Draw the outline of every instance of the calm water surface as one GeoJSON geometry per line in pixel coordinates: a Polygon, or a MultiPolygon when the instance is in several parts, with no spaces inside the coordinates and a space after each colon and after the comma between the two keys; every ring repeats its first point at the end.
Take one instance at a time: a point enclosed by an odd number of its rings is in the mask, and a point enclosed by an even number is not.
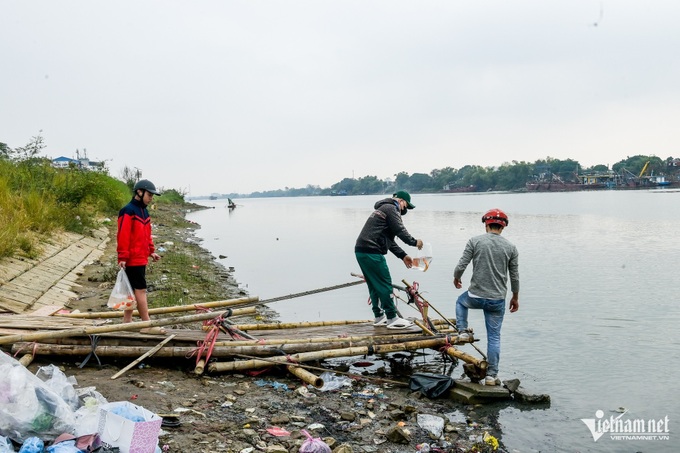
{"type": "MultiPolygon", "coordinates": [[[[676,230],[680,222],[680,192],[671,190],[509,194],[505,193],[414,195],[412,202],[418,207],[403,218],[410,234],[432,244],[434,259],[427,273],[407,269],[392,254],[387,257],[395,283],[418,281],[425,297],[442,313],[455,318],[455,299],[461,292],[452,285],[452,273],[468,238],[484,232],[480,216],[490,208],[499,207],[510,215],[510,225],[502,234],[518,246],[520,254],[520,311],[505,316],[500,370],[502,379],[518,378],[530,392],[551,394],[551,407],[539,409],[502,405],[488,409],[497,414],[503,430],[502,440],[508,448],[523,452],[538,451],[644,451],[680,451],[678,380],[680,373],[678,272],[680,268],[680,250],[676,230]],[[619,416],[618,408],[628,409],[621,419],[669,419],[670,441],[612,440],[607,434],[595,442],[582,419],[595,418],[596,410],[604,411],[604,418],[619,416]]],[[[250,294],[265,299],[353,281],[352,272],[360,272],[353,253],[355,239],[380,196],[242,199],[239,208],[229,211],[224,200],[200,202],[216,208],[187,215],[203,227],[197,232],[205,247],[215,255],[227,255],[220,263],[235,267],[237,280],[250,294]]],[[[362,285],[271,304],[283,321],[371,319],[366,287],[362,285]]],[[[470,325],[484,338],[483,314],[471,310],[470,325]]],[[[417,315],[410,307],[399,304],[404,316],[417,315]]],[[[471,274],[471,267],[464,276],[464,288],[471,274]]],[[[415,249],[403,246],[408,253],[415,253],[415,249]]],[[[454,372],[454,377],[460,376],[460,366],[454,372]]]]}

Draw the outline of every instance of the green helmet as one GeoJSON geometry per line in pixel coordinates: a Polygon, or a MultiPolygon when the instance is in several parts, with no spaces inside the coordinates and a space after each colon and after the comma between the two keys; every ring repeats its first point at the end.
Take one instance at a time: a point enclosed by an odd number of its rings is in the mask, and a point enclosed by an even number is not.
{"type": "Polygon", "coordinates": [[[139,181],[134,185],[133,190],[136,194],[136,191],[140,189],[151,193],[155,195],[161,195],[161,193],[157,190],[155,186],[151,181],[147,180],[144,179],[139,181]]]}

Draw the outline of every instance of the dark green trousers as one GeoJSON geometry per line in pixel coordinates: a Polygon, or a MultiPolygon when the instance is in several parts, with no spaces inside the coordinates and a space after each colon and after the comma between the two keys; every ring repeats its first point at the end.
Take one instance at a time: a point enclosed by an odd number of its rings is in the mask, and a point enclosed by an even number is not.
{"type": "Polygon", "coordinates": [[[397,316],[397,311],[392,296],[393,291],[391,277],[387,263],[384,255],[378,254],[369,254],[356,252],[355,255],[367,284],[372,305],[373,314],[376,318],[382,316],[384,311],[388,318],[393,318],[397,316]]]}

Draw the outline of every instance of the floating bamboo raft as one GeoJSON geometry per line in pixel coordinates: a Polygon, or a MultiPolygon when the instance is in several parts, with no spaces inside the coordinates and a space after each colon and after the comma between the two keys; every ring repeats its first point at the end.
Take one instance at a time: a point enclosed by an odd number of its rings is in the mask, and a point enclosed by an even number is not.
{"type": "MultiPolygon", "coordinates": [[[[272,367],[283,367],[307,384],[320,388],[324,381],[316,374],[323,369],[323,361],[327,359],[388,355],[395,352],[431,349],[464,362],[466,371],[471,377],[484,378],[487,363],[484,357],[478,358],[460,350],[454,321],[444,318],[432,320],[426,314],[409,329],[395,330],[372,326],[372,320],[283,323],[238,323],[238,317],[256,314],[256,306],[265,303],[255,296],[196,305],[150,309],[153,320],[128,323],[120,323],[120,312],[82,313],[63,313],[47,316],[43,313],[0,316],[0,348],[6,348],[26,366],[38,356],[66,356],[85,364],[94,357],[99,364],[109,358],[134,360],[110,378],[116,379],[140,362],[154,357],[159,360],[184,358],[196,374],[241,372],[272,367]],[[166,334],[156,335],[142,333],[143,329],[164,327],[166,334]]],[[[271,299],[278,301],[364,282],[353,283],[271,299]]],[[[503,388],[494,398],[510,396],[503,388]]]]}

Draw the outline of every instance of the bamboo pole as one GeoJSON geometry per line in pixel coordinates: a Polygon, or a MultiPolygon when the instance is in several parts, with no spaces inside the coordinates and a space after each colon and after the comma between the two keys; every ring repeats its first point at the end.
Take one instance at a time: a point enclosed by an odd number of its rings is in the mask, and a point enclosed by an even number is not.
{"type": "Polygon", "coordinates": [[[260,368],[270,366],[270,362],[276,362],[280,364],[286,364],[291,361],[296,362],[303,362],[338,357],[354,356],[372,354],[381,354],[390,352],[426,348],[442,347],[448,341],[444,338],[435,338],[433,339],[400,343],[358,347],[354,347],[332,350],[301,353],[283,357],[273,357],[267,361],[263,360],[255,359],[237,362],[214,362],[208,365],[208,372],[224,372],[260,368]]]}
{"type": "MultiPolygon", "coordinates": [[[[209,302],[197,304],[178,306],[151,308],[149,310],[149,315],[173,313],[187,311],[191,311],[206,308],[214,308],[238,305],[242,305],[258,301],[260,297],[250,297],[209,302]]],[[[123,311],[107,311],[105,312],[93,312],[77,313],[55,314],[53,316],[73,318],[114,318],[123,317],[123,311]]],[[[138,316],[139,314],[137,310],[133,310],[133,316],[138,316]]]]}
{"type": "Polygon", "coordinates": [[[430,335],[415,334],[411,335],[399,334],[393,334],[391,335],[362,335],[347,337],[341,337],[337,336],[331,337],[305,338],[288,338],[282,339],[274,338],[270,339],[250,340],[219,341],[214,344],[217,346],[247,346],[251,345],[266,346],[271,346],[285,344],[318,343],[348,342],[357,342],[365,340],[372,340],[375,342],[390,340],[401,341],[416,341],[422,339],[429,339],[430,335]]]}
{"type": "MultiPolygon", "coordinates": [[[[136,331],[144,328],[196,322],[227,315],[227,312],[212,312],[180,317],[174,317],[150,321],[143,321],[102,326],[90,327],[81,327],[68,329],[57,331],[40,331],[32,333],[9,335],[0,337],[0,344],[9,344],[24,341],[33,341],[51,338],[60,338],[72,336],[80,336],[104,333],[124,331],[136,331]]],[[[234,310],[232,314],[239,311],[239,315],[241,310],[234,310]]]]}
{"type": "Polygon", "coordinates": [[[430,336],[434,336],[436,335],[419,320],[418,319],[414,319],[413,322],[424,332],[430,336]]]}
{"type": "Polygon", "coordinates": [[[298,366],[288,365],[287,370],[296,376],[306,383],[312,385],[316,388],[322,388],[324,384],[323,379],[308,371],[298,366]]]}
{"type": "Polygon", "coordinates": [[[194,368],[194,373],[198,375],[202,375],[204,371],[206,362],[205,359],[200,359],[196,365],[195,370],[194,368]]]}
{"type": "Polygon", "coordinates": [[[481,369],[486,370],[488,366],[488,362],[483,359],[479,359],[464,352],[459,350],[452,346],[446,347],[446,352],[449,356],[461,359],[467,363],[470,363],[480,368],[481,369]]]}
{"type": "MultiPolygon", "coordinates": [[[[456,327],[453,323],[440,312],[428,301],[418,292],[416,290],[416,295],[422,299],[428,307],[432,308],[438,315],[452,327],[455,329],[456,327]]],[[[402,279],[402,283],[404,283],[407,289],[411,290],[411,285],[404,279],[402,279]]]]}
{"type": "Polygon", "coordinates": [[[164,339],[164,340],[144,354],[112,376],[111,375],[111,379],[114,380],[139,363],[149,356],[151,356],[162,348],[166,344],[177,336],[173,334],[164,339]]]}
{"type": "Polygon", "coordinates": [[[342,321],[325,321],[303,322],[278,323],[258,324],[235,324],[235,327],[242,330],[269,330],[288,329],[332,326],[349,325],[373,322],[368,320],[357,320],[351,321],[346,320],[342,321]]]}
{"type": "Polygon", "coordinates": [[[28,367],[32,362],[34,358],[34,355],[30,353],[26,353],[28,354],[24,354],[18,361],[25,367],[28,367]]]}

